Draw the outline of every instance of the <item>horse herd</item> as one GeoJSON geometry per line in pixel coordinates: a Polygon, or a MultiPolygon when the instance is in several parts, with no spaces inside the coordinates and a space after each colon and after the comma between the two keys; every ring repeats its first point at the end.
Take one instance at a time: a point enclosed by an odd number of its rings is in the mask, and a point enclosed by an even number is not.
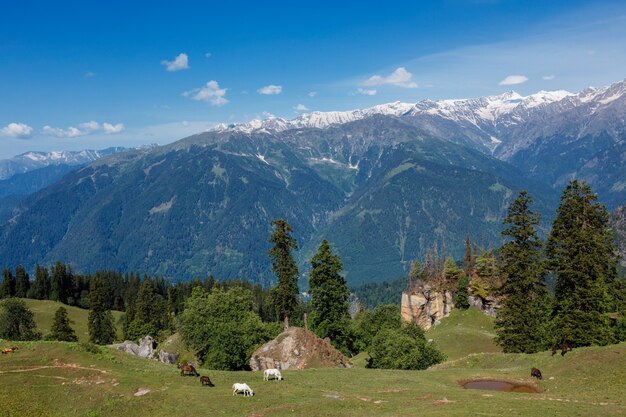
{"type": "MultiPolygon", "coordinates": [[[[183,364],[179,364],[178,367],[181,376],[193,376],[200,377],[201,386],[215,387],[208,376],[201,376],[196,370],[194,366],[188,363],[183,364]]],[[[254,391],[245,383],[234,383],[232,387],[233,391],[233,397],[242,392],[244,396],[254,396],[254,391]]],[[[284,380],[279,369],[272,368],[264,370],[263,381],[269,381],[271,377],[276,381],[284,380]]]]}

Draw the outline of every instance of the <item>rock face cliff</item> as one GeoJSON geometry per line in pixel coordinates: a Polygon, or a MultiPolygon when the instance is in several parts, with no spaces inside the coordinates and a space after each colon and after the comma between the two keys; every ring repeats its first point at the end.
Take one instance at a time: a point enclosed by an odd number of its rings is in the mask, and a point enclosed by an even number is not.
{"type": "Polygon", "coordinates": [[[425,286],[416,291],[402,293],[401,308],[402,318],[407,321],[412,321],[419,325],[422,329],[426,330],[435,325],[439,324],[441,319],[448,316],[454,306],[451,292],[445,291],[441,292],[432,290],[429,286],[425,286]]]}

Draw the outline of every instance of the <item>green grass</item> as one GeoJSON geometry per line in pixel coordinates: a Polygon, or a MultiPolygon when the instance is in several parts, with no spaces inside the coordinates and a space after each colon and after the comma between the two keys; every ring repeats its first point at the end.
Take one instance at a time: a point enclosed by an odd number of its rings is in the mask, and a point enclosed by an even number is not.
{"type": "MultiPolygon", "coordinates": [[[[88,353],[78,343],[0,341],[0,347],[17,345],[20,349],[14,353],[0,356],[0,416],[80,416],[93,417],[138,415],[161,416],[246,416],[251,417],[316,416],[508,416],[626,416],[626,343],[604,347],[579,348],[562,356],[543,352],[533,355],[500,353],[491,340],[493,329],[492,320],[473,309],[464,312],[456,311],[440,325],[427,332],[449,356],[449,361],[424,371],[402,371],[365,369],[366,354],[356,355],[353,369],[311,369],[299,371],[283,371],[284,382],[263,382],[261,372],[228,372],[199,369],[200,374],[209,375],[215,388],[202,387],[196,377],[181,377],[175,366],[134,357],[112,349],[101,348],[101,353],[88,353]],[[533,394],[464,390],[458,382],[475,378],[495,378],[537,384],[542,393],[533,394]],[[234,382],[247,382],[257,394],[254,398],[232,397],[231,387],[234,382]],[[544,375],[544,381],[535,382],[530,377],[530,367],[538,367],[544,375]],[[133,395],[140,387],[151,391],[141,398],[133,395]]],[[[181,343],[175,336],[164,343],[170,351],[181,343]]]]}
{"type": "Polygon", "coordinates": [[[494,331],[493,318],[484,314],[477,309],[472,307],[464,311],[456,309],[452,310],[450,316],[442,320],[441,324],[433,327],[426,332],[426,339],[432,339],[437,345],[447,356],[449,360],[459,359],[470,354],[483,352],[490,353],[501,352],[501,349],[494,343],[493,339],[495,335],[494,331]]]}
{"type": "MultiPolygon", "coordinates": [[[[73,322],[71,326],[74,330],[80,342],[85,342],[89,340],[88,329],[88,318],[89,310],[82,309],[77,307],[68,306],[54,301],[44,300],[23,299],[27,306],[34,314],[34,319],[37,325],[38,330],[44,335],[50,332],[56,310],[61,306],[65,307],[68,312],[69,319],[73,322]]],[[[117,325],[118,320],[124,313],[113,310],[114,321],[116,325],[118,338],[122,339],[122,331],[121,326],[117,325]]]]}
{"type": "Polygon", "coordinates": [[[576,349],[563,357],[545,352],[533,355],[492,353],[478,354],[424,371],[395,371],[358,368],[346,369],[312,369],[300,371],[283,371],[285,380],[280,382],[263,382],[261,372],[224,372],[199,369],[201,374],[209,375],[216,386],[212,388],[202,387],[196,377],[181,377],[174,366],[134,357],[105,347],[102,354],[85,353],[76,343],[46,342],[16,343],[21,348],[14,353],[0,356],[0,416],[109,416],[148,415],[152,417],[167,416],[301,416],[508,416],[611,416],[626,415],[626,344],[576,349]],[[537,394],[511,393],[465,390],[458,385],[459,380],[490,377],[531,382],[530,369],[534,366],[540,367],[545,379],[537,384],[544,392],[537,394]],[[231,386],[235,382],[247,382],[257,395],[252,398],[232,397],[231,386]],[[132,395],[141,387],[151,391],[141,398],[132,395]]]}

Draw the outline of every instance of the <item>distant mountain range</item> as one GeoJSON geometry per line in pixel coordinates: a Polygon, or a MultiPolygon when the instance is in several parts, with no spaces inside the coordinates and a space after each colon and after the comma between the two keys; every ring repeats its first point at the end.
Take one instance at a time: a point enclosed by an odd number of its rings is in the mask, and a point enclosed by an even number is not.
{"type": "Polygon", "coordinates": [[[105,268],[142,271],[181,279],[212,274],[220,278],[244,277],[267,285],[273,280],[267,256],[271,219],[286,218],[293,226],[301,249],[296,256],[305,274],[307,263],[322,239],[326,237],[341,255],[349,284],[386,280],[405,274],[410,260],[422,256],[432,244],[445,245],[448,254],[460,258],[467,232],[482,246],[499,246],[501,223],[508,206],[519,190],[526,189],[536,198],[535,208],[543,214],[545,231],[554,212],[562,186],[571,178],[587,179],[610,209],[626,201],[626,81],[599,89],[590,89],[575,94],[563,91],[543,92],[524,97],[512,92],[499,96],[462,100],[424,101],[413,104],[394,103],[348,112],[315,112],[290,120],[274,118],[237,125],[221,125],[212,130],[160,147],[111,155],[65,175],[61,180],[23,199],[0,228],[0,258],[6,265],[48,263],[60,258],[81,272],[105,268]]]}

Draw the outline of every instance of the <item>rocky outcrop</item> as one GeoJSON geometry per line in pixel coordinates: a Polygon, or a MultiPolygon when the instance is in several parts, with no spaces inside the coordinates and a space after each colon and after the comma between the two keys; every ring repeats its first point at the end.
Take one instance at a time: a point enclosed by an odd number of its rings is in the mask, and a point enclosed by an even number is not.
{"type": "MultiPolygon", "coordinates": [[[[155,339],[148,335],[140,339],[138,344],[128,340],[124,341],[123,343],[111,345],[114,348],[139,357],[145,358],[156,359],[156,351],[157,343],[155,339]]],[[[159,361],[166,363],[177,363],[178,355],[161,351],[159,354],[159,361]]]]}
{"type": "Polygon", "coordinates": [[[270,368],[275,368],[283,370],[290,369],[302,369],[316,367],[335,367],[342,368],[351,367],[348,358],[332,346],[328,340],[322,340],[313,333],[298,327],[291,327],[285,331],[253,352],[250,361],[251,370],[264,370],[270,368]]]}
{"type": "Polygon", "coordinates": [[[177,363],[179,356],[179,354],[170,353],[166,352],[162,349],[159,353],[159,361],[163,363],[172,364],[173,364],[177,363]]]}
{"type": "Polygon", "coordinates": [[[494,297],[490,296],[485,299],[477,296],[470,295],[468,298],[470,305],[477,308],[487,315],[492,317],[496,317],[496,312],[499,307],[498,300],[494,297]]]}
{"type": "Polygon", "coordinates": [[[402,293],[401,310],[402,318],[406,321],[412,321],[419,325],[422,329],[426,330],[435,325],[439,324],[441,319],[448,316],[452,308],[454,307],[451,293],[447,291],[434,291],[428,286],[424,286],[415,291],[402,293]]]}

